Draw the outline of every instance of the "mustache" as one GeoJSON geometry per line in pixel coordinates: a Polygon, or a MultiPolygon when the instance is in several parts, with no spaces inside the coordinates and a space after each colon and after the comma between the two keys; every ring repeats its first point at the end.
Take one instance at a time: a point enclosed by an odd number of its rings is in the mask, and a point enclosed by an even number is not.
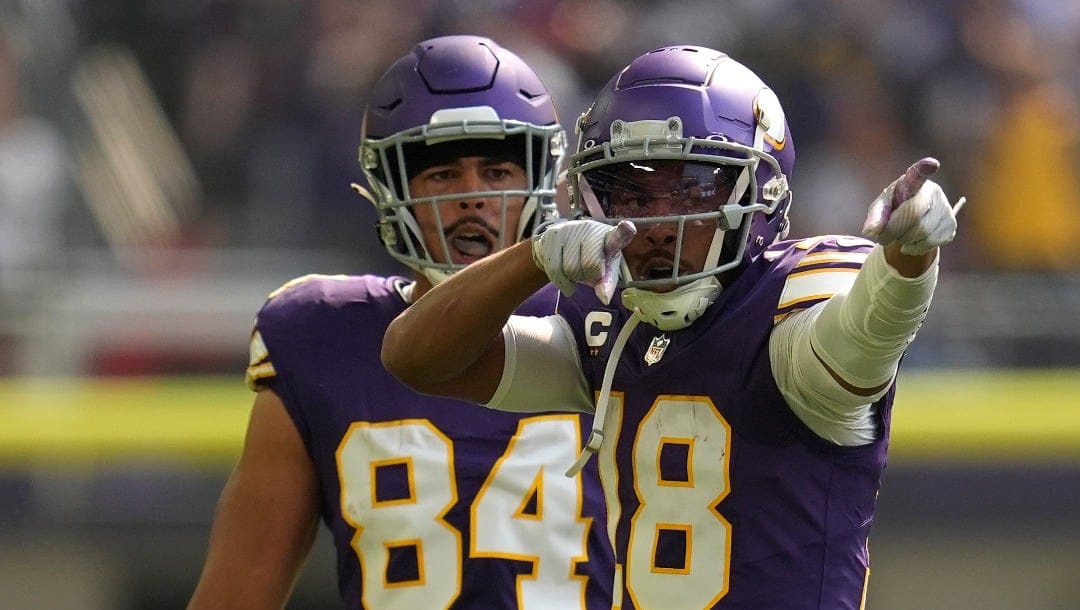
{"type": "Polygon", "coordinates": [[[443,236],[448,237],[462,226],[466,224],[478,225],[486,231],[490,233],[497,238],[501,237],[501,232],[495,227],[479,216],[466,216],[459,219],[443,229],[443,236]]]}

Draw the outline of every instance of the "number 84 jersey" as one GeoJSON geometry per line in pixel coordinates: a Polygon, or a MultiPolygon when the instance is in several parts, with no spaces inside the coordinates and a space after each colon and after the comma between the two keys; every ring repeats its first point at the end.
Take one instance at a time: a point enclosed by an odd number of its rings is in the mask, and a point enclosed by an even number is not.
{"type": "MultiPolygon", "coordinates": [[[[257,315],[247,376],[252,389],[269,388],[281,398],[319,474],[322,516],[333,535],[337,556],[339,588],[346,608],[408,609],[427,608],[500,608],[525,610],[606,609],[611,605],[612,557],[605,531],[602,493],[595,467],[570,480],[563,474],[574,460],[591,421],[587,416],[563,413],[524,415],[490,411],[473,404],[418,394],[387,373],[380,362],[381,339],[390,321],[406,307],[406,279],[369,276],[306,276],[290,282],[271,295],[257,315]]],[[[537,295],[534,312],[550,313],[555,305],[553,289],[537,295]]]]}
{"type": "MultiPolygon", "coordinates": [[[[874,406],[876,441],[860,447],[841,447],[817,437],[789,410],[772,377],[768,345],[771,330],[780,319],[849,287],[872,244],[856,238],[830,237],[777,244],[748,266],[701,318],[685,329],[665,333],[643,323],[633,330],[616,366],[598,461],[608,504],[610,533],[616,550],[616,604],[621,610],[664,608],[824,610],[857,609],[862,603],[868,572],[867,540],[885,457],[893,390],[874,406]]],[[[597,393],[613,342],[630,313],[616,304],[606,308],[587,291],[579,290],[559,311],[574,332],[586,379],[597,393]]]]}

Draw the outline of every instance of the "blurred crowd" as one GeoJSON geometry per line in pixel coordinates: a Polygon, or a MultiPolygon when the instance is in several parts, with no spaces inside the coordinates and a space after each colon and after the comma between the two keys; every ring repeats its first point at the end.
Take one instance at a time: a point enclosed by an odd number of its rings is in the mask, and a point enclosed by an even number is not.
{"type": "Polygon", "coordinates": [[[1080,72],[1080,3],[1051,0],[689,0],[643,1],[590,0],[237,0],[3,0],[0,34],[0,271],[36,264],[68,243],[166,247],[229,246],[310,247],[378,251],[368,225],[374,214],[347,186],[361,177],[354,159],[366,89],[391,61],[426,36],[465,32],[489,35],[529,60],[546,80],[569,127],[604,80],[640,51],[681,41],[722,49],[757,70],[778,92],[787,110],[799,154],[795,182],[794,233],[857,232],[867,203],[912,161],[927,154],[940,158],[947,192],[970,199],[948,265],[979,270],[1076,270],[1080,263],[1080,189],[1077,184],[1080,72]],[[144,101],[156,112],[120,111],[116,98],[139,98],[139,80],[150,94],[144,101]],[[160,150],[174,144],[172,155],[156,155],[137,141],[156,125],[160,150]],[[127,88],[107,94],[110,75],[126,73],[127,88]],[[185,188],[171,188],[163,167],[170,169],[185,188]]]}
{"type": "MultiPolygon", "coordinates": [[[[567,131],[605,80],[644,50],[678,42],[721,48],[759,73],[777,92],[787,112],[798,155],[793,183],[793,236],[859,232],[868,203],[912,162],[930,154],[943,163],[937,178],[952,197],[968,196],[958,237],[943,260],[946,269],[1032,277],[1058,295],[1080,272],[1080,3],[1048,0],[376,0],[0,0],[0,372],[29,368],[15,363],[13,346],[33,335],[46,361],[76,349],[63,328],[77,328],[89,299],[111,294],[111,288],[66,293],[69,327],[46,317],[28,332],[25,321],[53,301],[58,285],[87,277],[88,260],[111,260],[111,272],[141,280],[175,276],[187,253],[336,252],[349,268],[304,268],[303,272],[399,272],[375,240],[373,208],[348,187],[362,179],[355,159],[367,90],[389,64],[422,38],[466,32],[490,36],[529,61],[551,88],[567,131]]],[[[146,334],[160,322],[148,318],[128,334],[146,334]]],[[[988,328],[1019,328],[1023,322],[1011,319],[988,328]]],[[[1060,329],[1063,311],[1046,322],[1060,329]]]]}

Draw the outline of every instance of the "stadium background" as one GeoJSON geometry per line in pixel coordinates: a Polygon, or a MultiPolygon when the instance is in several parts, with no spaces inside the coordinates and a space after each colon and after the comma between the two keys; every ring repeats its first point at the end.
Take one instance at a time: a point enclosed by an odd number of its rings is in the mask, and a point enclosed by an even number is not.
{"type": "MultiPolygon", "coordinates": [[[[376,244],[371,206],[351,195],[359,114],[367,86],[416,40],[443,33],[486,33],[526,58],[549,84],[567,126],[606,78],[639,52],[681,41],[724,49],[759,72],[783,99],[799,153],[795,178],[794,233],[857,232],[867,203],[912,160],[930,153],[943,161],[940,179],[950,194],[969,196],[958,239],[947,251],[935,309],[904,364],[892,448],[871,544],[873,566],[868,607],[878,610],[954,608],[1060,610],[1080,608],[1080,200],[1077,175],[1080,140],[1080,3],[1051,0],[641,0],[415,0],[408,9],[392,0],[0,0],[0,609],[136,610],[183,607],[198,574],[217,495],[239,450],[252,396],[241,383],[250,321],[268,292],[300,273],[397,272],[376,244]]],[[[331,550],[321,537],[290,609],[337,608],[331,550]]]]}

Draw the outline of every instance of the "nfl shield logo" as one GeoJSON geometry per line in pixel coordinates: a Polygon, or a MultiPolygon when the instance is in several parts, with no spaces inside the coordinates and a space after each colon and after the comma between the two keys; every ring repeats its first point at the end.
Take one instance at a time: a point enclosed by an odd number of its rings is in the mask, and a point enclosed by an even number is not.
{"type": "Polygon", "coordinates": [[[659,362],[663,356],[671,340],[662,335],[653,338],[644,356],[644,360],[647,365],[651,366],[659,362]]]}

